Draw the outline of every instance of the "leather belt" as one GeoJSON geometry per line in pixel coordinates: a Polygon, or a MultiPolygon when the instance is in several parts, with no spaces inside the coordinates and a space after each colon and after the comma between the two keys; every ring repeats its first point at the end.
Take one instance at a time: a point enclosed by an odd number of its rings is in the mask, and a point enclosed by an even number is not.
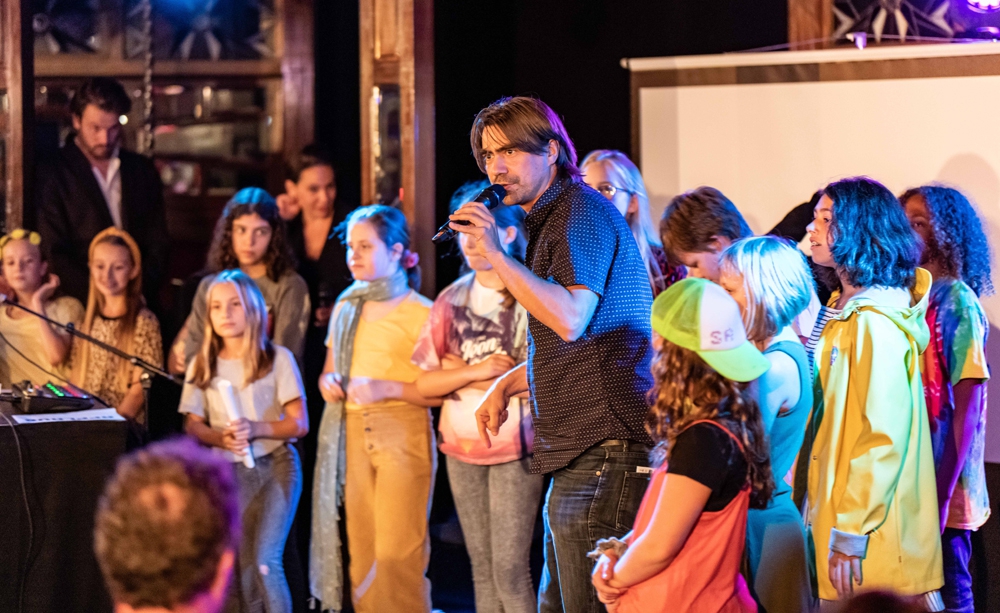
{"type": "Polygon", "coordinates": [[[624,447],[627,451],[630,446],[644,448],[642,449],[648,450],[649,446],[638,442],[625,439],[608,439],[598,444],[599,447],[624,447]]]}

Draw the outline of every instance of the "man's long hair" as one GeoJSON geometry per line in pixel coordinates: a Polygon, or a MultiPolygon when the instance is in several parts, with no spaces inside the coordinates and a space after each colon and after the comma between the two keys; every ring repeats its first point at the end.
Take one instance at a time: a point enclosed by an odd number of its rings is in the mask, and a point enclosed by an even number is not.
{"type": "Polygon", "coordinates": [[[537,155],[548,154],[550,140],[558,144],[559,152],[556,164],[560,175],[575,180],[580,180],[581,173],[577,165],[577,152],[560,118],[550,107],[540,100],[530,97],[519,96],[502,98],[480,111],[475,118],[470,137],[472,152],[481,170],[486,173],[486,166],[482,149],[482,137],[486,127],[493,127],[501,131],[507,140],[506,144],[516,149],[537,155]]]}

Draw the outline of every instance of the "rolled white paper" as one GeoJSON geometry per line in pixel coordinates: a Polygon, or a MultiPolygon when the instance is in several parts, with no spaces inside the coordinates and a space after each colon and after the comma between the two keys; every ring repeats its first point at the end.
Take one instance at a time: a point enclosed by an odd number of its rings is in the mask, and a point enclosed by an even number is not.
{"type": "MultiPolygon", "coordinates": [[[[235,421],[243,417],[243,411],[238,396],[236,395],[232,385],[229,381],[223,379],[219,379],[215,386],[221,397],[230,421],[235,421]]],[[[252,451],[252,447],[249,444],[243,457],[243,463],[246,467],[251,469],[255,467],[255,462],[252,451]]]]}

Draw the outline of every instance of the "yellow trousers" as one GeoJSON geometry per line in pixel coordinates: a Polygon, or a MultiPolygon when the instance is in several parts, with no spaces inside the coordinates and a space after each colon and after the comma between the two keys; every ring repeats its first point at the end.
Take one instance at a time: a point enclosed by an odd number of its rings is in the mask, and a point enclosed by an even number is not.
{"type": "Polygon", "coordinates": [[[426,574],[430,553],[428,525],[436,465],[436,448],[429,409],[419,407],[351,410],[346,413],[346,464],[345,509],[350,564],[349,569],[354,607],[358,613],[431,613],[431,586],[426,574]]]}

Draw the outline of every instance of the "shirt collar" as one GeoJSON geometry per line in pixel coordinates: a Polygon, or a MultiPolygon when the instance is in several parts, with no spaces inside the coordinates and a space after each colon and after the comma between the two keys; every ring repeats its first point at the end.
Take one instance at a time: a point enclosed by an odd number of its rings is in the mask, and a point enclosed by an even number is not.
{"type": "Polygon", "coordinates": [[[555,204],[566,190],[571,187],[574,182],[572,178],[565,177],[557,175],[553,182],[542,194],[528,213],[524,221],[525,225],[530,231],[543,225],[555,208],[555,204]]]}

